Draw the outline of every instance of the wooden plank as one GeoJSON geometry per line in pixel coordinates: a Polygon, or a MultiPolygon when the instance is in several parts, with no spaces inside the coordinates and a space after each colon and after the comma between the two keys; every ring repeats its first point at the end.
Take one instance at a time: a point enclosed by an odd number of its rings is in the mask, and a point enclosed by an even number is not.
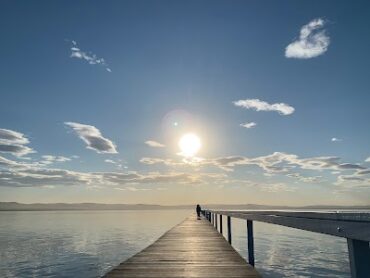
{"type": "Polygon", "coordinates": [[[124,262],[106,274],[105,277],[118,277],[133,278],[137,277],[154,278],[206,277],[227,278],[256,277],[260,277],[256,270],[245,261],[213,226],[203,216],[199,221],[194,213],[181,223],[167,232],[154,243],[137,254],[124,262]]]}

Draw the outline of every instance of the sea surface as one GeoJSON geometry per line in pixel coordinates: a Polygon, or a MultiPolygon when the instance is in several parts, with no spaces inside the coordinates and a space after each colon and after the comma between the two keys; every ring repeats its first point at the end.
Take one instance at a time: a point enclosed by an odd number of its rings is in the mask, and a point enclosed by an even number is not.
{"type": "MultiPolygon", "coordinates": [[[[0,277],[99,277],[118,264],[152,243],[166,231],[186,218],[192,212],[188,210],[155,210],[153,211],[48,211],[0,212],[0,277]]],[[[350,277],[347,247],[345,239],[268,224],[254,222],[256,269],[265,277],[350,277]]],[[[232,219],[233,246],[244,258],[247,254],[246,245],[246,224],[244,220],[232,219]]]]}

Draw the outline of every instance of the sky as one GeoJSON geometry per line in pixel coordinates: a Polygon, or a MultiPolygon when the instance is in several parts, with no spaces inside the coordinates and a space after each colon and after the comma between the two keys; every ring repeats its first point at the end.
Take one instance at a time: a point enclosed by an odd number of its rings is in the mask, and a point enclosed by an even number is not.
{"type": "Polygon", "coordinates": [[[244,204],[248,203],[274,205],[370,205],[370,199],[370,93],[369,67],[370,63],[370,22],[368,1],[119,1],[4,1],[0,5],[0,77],[0,201],[31,203],[78,202],[176,204],[244,204]],[[189,133],[200,147],[191,140],[181,147],[180,141],[189,133]]]}

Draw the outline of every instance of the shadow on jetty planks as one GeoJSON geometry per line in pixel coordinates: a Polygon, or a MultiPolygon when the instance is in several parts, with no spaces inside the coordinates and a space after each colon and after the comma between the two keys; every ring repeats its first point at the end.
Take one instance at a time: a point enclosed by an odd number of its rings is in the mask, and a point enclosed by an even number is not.
{"type": "Polygon", "coordinates": [[[227,242],[208,221],[203,218],[198,221],[195,215],[191,215],[181,223],[170,230],[150,246],[119,265],[104,276],[110,278],[122,277],[129,278],[140,277],[144,278],[193,277],[217,277],[222,278],[257,277],[261,277],[227,242]]]}

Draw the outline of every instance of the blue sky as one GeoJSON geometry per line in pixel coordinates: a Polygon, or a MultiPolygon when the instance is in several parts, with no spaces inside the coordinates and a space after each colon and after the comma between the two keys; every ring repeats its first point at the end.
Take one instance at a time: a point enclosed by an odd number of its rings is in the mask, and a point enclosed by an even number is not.
{"type": "Polygon", "coordinates": [[[191,203],[250,203],[273,204],[369,204],[370,178],[368,173],[370,152],[369,106],[370,100],[368,70],[370,62],[369,5],[366,1],[162,1],[3,1],[0,10],[1,57],[0,70],[0,201],[51,202],[157,203],[164,204],[191,203]],[[196,157],[188,159],[179,155],[178,138],[189,132],[197,133],[203,144],[196,157]],[[145,141],[156,141],[164,146],[158,147],[148,146],[145,141]]]}

